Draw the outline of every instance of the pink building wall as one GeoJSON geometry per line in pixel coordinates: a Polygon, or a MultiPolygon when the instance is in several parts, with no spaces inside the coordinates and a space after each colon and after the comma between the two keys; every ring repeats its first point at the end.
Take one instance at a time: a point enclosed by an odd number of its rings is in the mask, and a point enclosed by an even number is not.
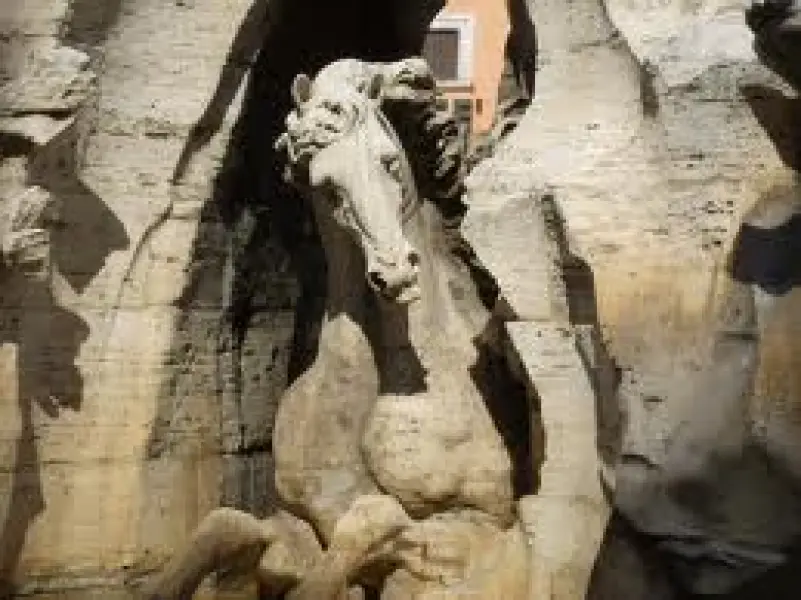
{"type": "Polygon", "coordinates": [[[447,0],[447,4],[440,15],[472,15],[474,36],[472,59],[472,81],[470,87],[456,86],[445,84],[440,86],[443,95],[452,100],[469,98],[473,100],[473,134],[486,132],[491,127],[497,105],[498,88],[504,65],[504,49],[510,25],[505,0],[447,0]]]}

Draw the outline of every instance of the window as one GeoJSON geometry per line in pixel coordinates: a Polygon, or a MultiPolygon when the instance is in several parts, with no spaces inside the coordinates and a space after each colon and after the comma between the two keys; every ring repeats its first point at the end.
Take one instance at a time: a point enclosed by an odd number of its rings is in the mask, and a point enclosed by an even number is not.
{"type": "Polygon", "coordinates": [[[429,63],[438,82],[444,82],[464,85],[468,85],[472,78],[473,65],[474,23],[473,16],[441,13],[433,21],[425,41],[423,53],[429,63]]]}
{"type": "Polygon", "coordinates": [[[459,29],[431,29],[426,38],[423,53],[429,64],[436,79],[440,81],[454,81],[459,79],[458,65],[459,51],[459,29]]]}
{"type": "Polygon", "coordinates": [[[470,99],[458,99],[454,101],[454,111],[453,109],[454,117],[459,121],[469,122],[472,120],[473,104],[470,99]]]}

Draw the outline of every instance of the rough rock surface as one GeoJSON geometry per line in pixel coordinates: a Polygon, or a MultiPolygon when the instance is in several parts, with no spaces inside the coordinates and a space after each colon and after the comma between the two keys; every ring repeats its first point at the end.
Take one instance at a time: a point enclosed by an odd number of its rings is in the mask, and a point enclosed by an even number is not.
{"type": "MultiPolygon", "coordinates": [[[[590,0],[572,3],[530,2],[540,44],[536,99],[516,130],[473,174],[467,188],[471,206],[463,227],[480,260],[498,280],[508,318],[522,321],[585,322],[602,335],[620,371],[620,382],[601,394],[600,446],[605,458],[624,457],[615,477],[606,464],[607,484],[617,488],[619,507],[643,531],[667,540],[697,535],[708,544],[682,573],[683,584],[698,591],[724,590],[778,560],[773,556],[740,560],[736,569],[718,571],[714,560],[748,553],[746,539],[779,550],[794,536],[798,518],[792,483],[784,474],[764,481],[765,464],[749,457],[722,465],[714,458],[753,444],[768,446],[779,464],[793,463],[798,450],[790,441],[798,398],[797,369],[791,366],[798,352],[788,333],[797,330],[797,296],[790,286],[770,286],[771,260],[786,264],[790,247],[775,240],[798,206],[794,154],[796,95],[791,88],[757,61],[739,2],[654,3],[590,0]],[[716,498],[709,507],[690,493],[678,500],[646,492],[647,485],[678,485],[686,477],[716,498]],[[552,246],[543,243],[543,227],[521,227],[532,211],[551,221],[552,246]],[[533,302],[531,293],[518,294],[521,287],[549,290],[552,302],[533,302]],[[666,479],[649,482],[646,465],[658,465],[666,479]],[[760,437],[750,423],[783,423],[760,437]],[[740,550],[722,549],[737,540],[745,544],[740,550]],[[748,264],[748,273],[737,273],[734,264],[748,264]],[[591,276],[579,277],[575,267],[588,268],[591,276]],[[613,439],[622,424],[623,441],[613,439]],[[692,449],[697,460],[685,461],[692,449]]],[[[570,550],[557,539],[539,538],[534,533],[534,565],[549,564],[554,580],[585,581],[590,566],[564,578],[558,563],[570,564],[570,550]]],[[[699,550],[676,542],[673,561],[699,550]]],[[[557,597],[584,597],[580,584],[557,597]]],[[[563,395],[578,411],[587,404],[563,395]]],[[[546,401],[540,400],[542,421],[548,421],[546,401]]],[[[577,519],[561,516],[565,528],[577,519]]],[[[523,356],[530,348],[514,346],[523,356]]]]}
{"type": "MultiPolygon", "coordinates": [[[[54,196],[58,210],[49,245],[36,227],[4,234],[4,259],[21,268],[52,255],[53,275],[36,296],[3,278],[3,374],[14,374],[3,388],[3,515],[2,579],[8,590],[44,594],[71,589],[79,597],[105,594],[163,562],[211,508],[225,502],[260,513],[271,510],[270,442],[275,399],[300,368],[289,363],[291,351],[303,356],[306,331],[295,331],[295,283],[318,279],[321,273],[291,262],[279,240],[293,232],[277,232],[252,197],[271,193],[247,187],[271,169],[261,152],[272,144],[269,119],[283,121],[281,77],[316,69],[341,53],[403,55],[421,42],[426,23],[441,2],[398,3],[392,11],[374,11],[384,25],[371,24],[384,49],[361,39],[364,4],[342,3],[320,13],[323,34],[307,44],[297,34],[310,12],[295,2],[284,12],[279,2],[84,2],[13,2],[0,6],[2,77],[3,178],[13,182],[4,205],[35,196],[27,180],[54,196]],[[266,50],[254,77],[254,102],[241,114],[230,145],[231,127],[239,111],[238,89],[265,32],[264,9],[270,3],[289,17],[273,41],[287,56],[266,50]],[[258,164],[244,151],[245,171],[235,169],[241,149],[256,140],[258,164]]],[[[302,217],[291,225],[304,228],[302,217]]]]}
{"type": "Polygon", "coordinates": [[[272,418],[271,396],[285,384],[288,340],[292,336],[291,278],[281,276],[283,257],[266,255],[264,268],[275,273],[275,285],[252,321],[249,335],[228,352],[236,372],[246,371],[245,382],[221,381],[225,372],[226,310],[233,292],[224,272],[232,240],[209,209],[213,180],[230,128],[230,120],[194,161],[180,185],[170,185],[172,172],[192,124],[203,113],[249,2],[136,3],[48,2],[3,2],[0,11],[2,78],[0,82],[0,121],[3,231],[2,318],[0,325],[4,378],[0,386],[2,438],[0,578],[3,596],[13,590],[40,594],[73,589],[78,598],[112,583],[119,591],[124,580],[159,563],[227,493],[237,502],[265,506],[270,487],[248,478],[269,468],[262,451],[272,418]],[[226,397],[224,387],[237,387],[226,397]]]}
{"type": "MultiPolygon", "coordinates": [[[[364,27],[364,5],[344,1],[313,14],[324,31],[312,40],[296,34],[310,15],[307,4],[272,2],[289,16],[257,63],[251,102],[227,146],[239,104],[237,88],[259,42],[266,2],[199,0],[177,1],[4,0],[0,6],[0,538],[0,597],[16,591],[45,597],[110,598],[139,574],[163,563],[213,507],[231,503],[261,516],[272,505],[271,432],[276,399],[308,358],[318,279],[312,252],[300,260],[278,242],[308,226],[302,214],[250,201],[260,193],[294,201],[263,177],[265,155],[286,101],[280,92],[300,69],[314,70],[345,52],[378,60],[419,45],[423,23],[440,2],[397,3],[372,13],[381,24],[364,27]],[[214,180],[221,166],[248,181],[230,188],[214,180]],[[261,217],[282,210],[289,234],[261,217]],[[225,146],[244,149],[239,171],[225,146]],[[303,293],[295,311],[296,278],[303,293]]],[[[464,233],[501,290],[496,316],[508,322],[502,344],[530,391],[533,423],[547,431],[531,443],[544,453],[539,493],[518,503],[531,558],[532,597],[582,598],[610,508],[592,471],[605,470],[622,512],[645,532],[670,539],[688,522],[701,531],[716,517],[718,547],[745,539],[779,550],[743,561],[737,575],[749,576],[781,558],[784,542],[801,529],[796,487],[801,383],[798,289],[776,280],[769,265],[781,260],[770,237],[798,211],[797,93],[758,63],[739,1],[652,2],[640,0],[529,1],[540,46],[535,100],[515,130],[471,176],[464,233]],[[725,497],[703,506],[696,497],[676,503],[655,490],[643,508],[641,472],[615,463],[623,453],[706,485],[714,471],[725,497]],[[751,455],[718,470],[711,450],[737,453],[745,440],[754,441],[783,471],[783,478],[756,479],[765,464],[751,455]],[[695,421],[699,404],[710,407],[699,427],[678,427],[695,421]],[[674,441],[695,455],[665,450],[674,441]],[[600,455],[590,442],[599,428],[600,455]]],[[[453,542],[436,522],[422,526],[442,569],[398,577],[398,590],[451,576],[449,559],[489,538],[508,536],[509,557],[516,558],[523,533],[462,524],[461,541],[453,542]]],[[[707,591],[729,587],[734,577],[693,567],[684,573],[685,585],[707,591]]],[[[279,544],[267,558],[290,572],[294,561],[279,544]]],[[[474,564],[479,582],[498,566],[474,564]]],[[[522,53],[516,67],[530,69],[532,56],[522,53]]],[[[309,532],[283,524],[301,538],[309,532]]]]}

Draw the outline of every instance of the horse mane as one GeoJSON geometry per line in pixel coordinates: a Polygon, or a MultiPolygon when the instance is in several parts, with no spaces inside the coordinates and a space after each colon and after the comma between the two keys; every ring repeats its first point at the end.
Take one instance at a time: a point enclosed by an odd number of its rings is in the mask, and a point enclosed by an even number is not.
{"type": "Polygon", "coordinates": [[[284,176],[287,181],[297,185],[306,185],[308,176],[307,168],[311,159],[322,149],[352,133],[367,116],[366,106],[369,101],[364,94],[367,78],[361,63],[350,59],[345,59],[330,64],[321,71],[315,81],[322,79],[324,83],[335,82],[340,89],[349,89],[353,91],[348,99],[356,114],[354,120],[346,130],[333,131],[323,127],[312,119],[302,117],[298,108],[291,109],[285,120],[285,132],[279,136],[274,148],[282,155],[285,171],[284,176]]]}
{"type": "MultiPolygon", "coordinates": [[[[352,59],[342,59],[329,64],[320,71],[314,81],[314,86],[335,84],[353,89],[355,98],[365,94],[371,80],[377,73],[382,79],[380,109],[395,132],[408,159],[420,196],[434,203],[446,217],[463,212],[461,201],[463,174],[463,150],[455,120],[447,113],[437,109],[434,77],[424,59],[413,57],[390,63],[373,63],[352,59]]],[[[324,132],[315,128],[315,123],[303,123],[296,110],[292,110],[286,118],[287,130],[279,139],[276,147],[284,152],[288,179],[301,184],[306,178],[303,166],[318,150],[349,132],[324,132]]]]}
{"type": "Polygon", "coordinates": [[[454,118],[448,112],[438,109],[435,79],[426,61],[418,56],[391,63],[379,63],[383,69],[386,80],[382,109],[398,135],[408,158],[421,196],[434,203],[446,217],[463,212],[464,207],[461,202],[464,173],[464,147],[460,139],[458,127],[454,118]]]}

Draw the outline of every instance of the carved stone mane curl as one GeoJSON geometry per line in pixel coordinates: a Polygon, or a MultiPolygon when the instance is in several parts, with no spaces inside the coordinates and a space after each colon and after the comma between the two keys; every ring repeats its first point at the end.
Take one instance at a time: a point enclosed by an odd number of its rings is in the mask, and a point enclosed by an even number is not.
{"type": "Polygon", "coordinates": [[[279,151],[283,151],[286,167],[285,178],[295,184],[303,184],[306,180],[308,163],[319,151],[352,133],[363,124],[368,115],[369,101],[365,92],[370,80],[367,64],[350,58],[332,63],[324,68],[315,79],[316,99],[330,95],[326,90],[335,90],[336,99],[348,114],[336,123],[329,119],[323,122],[320,111],[325,112],[324,106],[302,115],[296,107],[286,117],[286,130],[278,139],[276,147],[279,151]]]}
{"type": "MultiPolygon", "coordinates": [[[[390,63],[373,63],[352,59],[343,59],[329,64],[319,72],[314,81],[314,88],[325,91],[333,88],[353,90],[350,98],[355,115],[352,126],[357,125],[367,104],[366,91],[376,74],[381,77],[380,109],[394,129],[409,160],[420,195],[437,205],[446,218],[459,214],[463,208],[460,201],[463,175],[463,151],[454,119],[447,112],[437,110],[435,80],[425,59],[414,57],[390,63]]],[[[316,152],[349,132],[325,130],[311,119],[302,117],[294,110],[287,116],[287,131],[279,140],[278,147],[284,150],[291,179],[298,183],[305,179],[301,165],[316,152]]]]}
{"type": "Polygon", "coordinates": [[[377,64],[386,78],[382,108],[398,134],[407,153],[422,197],[427,198],[438,206],[446,217],[461,211],[461,198],[463,175],[463,150],[455,120],[449,113],[436,109],[436,84],[432,73],[425,59],[414,57],[391,63],[377,64]]]}

